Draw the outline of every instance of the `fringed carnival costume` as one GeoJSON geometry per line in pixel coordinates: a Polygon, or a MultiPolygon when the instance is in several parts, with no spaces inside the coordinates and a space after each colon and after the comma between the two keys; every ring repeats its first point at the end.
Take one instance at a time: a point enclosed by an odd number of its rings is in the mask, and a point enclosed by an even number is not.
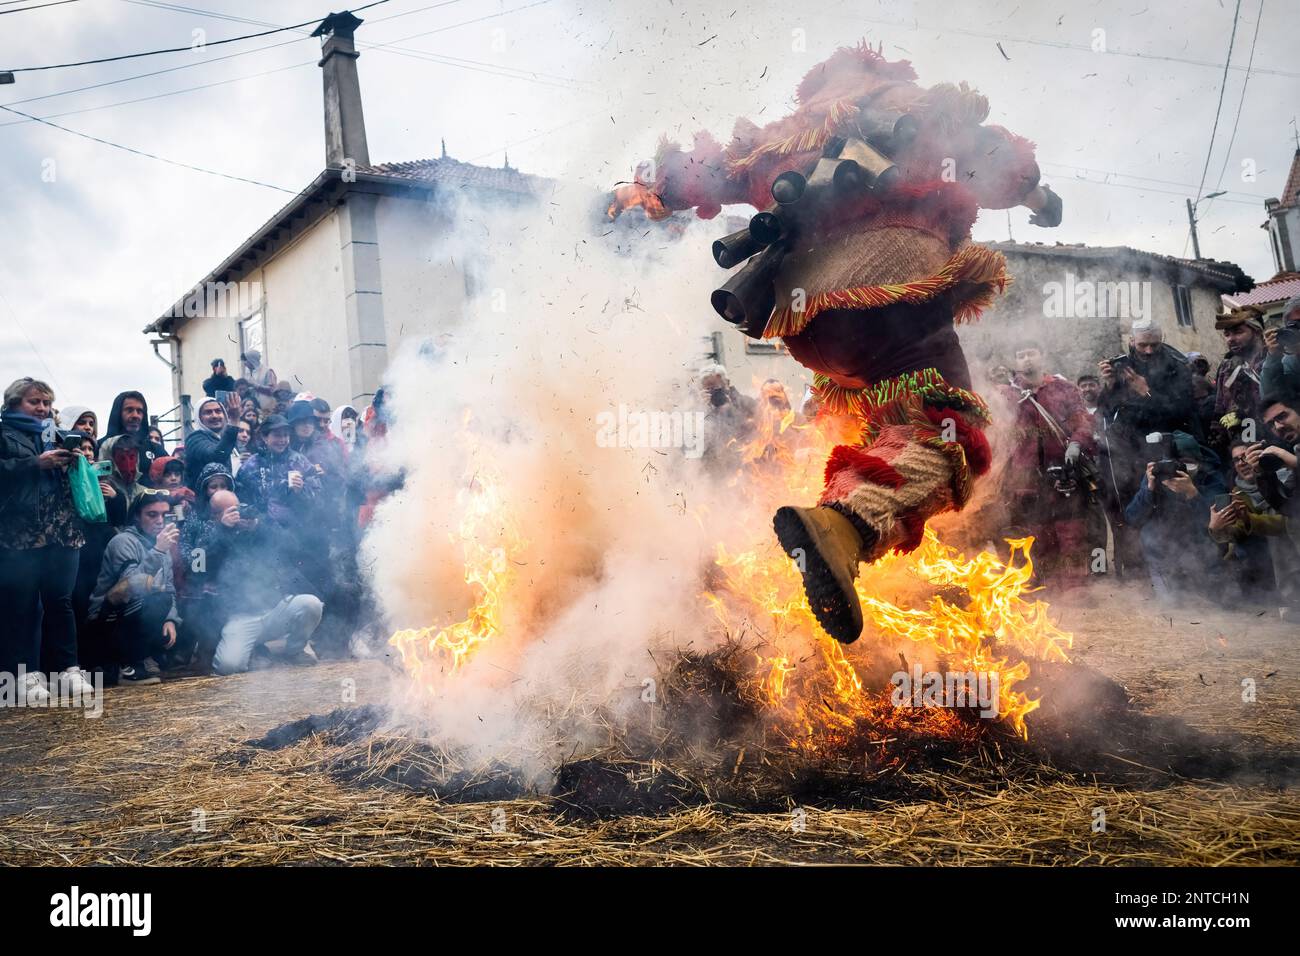
{"type": "Polygon", "coordinates": [[[826,466],[824,491],[816,507],[781,507],[773,520],[778,539],[799,564],[812,610],[828,633],[845,643],[857,639],[864,624],[854,584],[860,562],[872,562],[890,550],[909,551],[919,546],[928,517],[966,505],[975,479],[990,467],[987,405],[972,389],[954,323],[973,320],[1008,284],[1004,256],[969,241],[978,208],[1029,207],[1036,225],[1059,225],[1062,203],[1040,180],[1032,144],[999,126],[984,125],[989,103],[965,84],[921,88],[908,61],[889,62],[866,45],[839,50],[807,74],[798,88],[796,112],[762,128],[742,118],[725,148],[706,133],[697,134],[691,152],[663,142],[652,169],[640,169],[637,182],[616,191],[610,215],[639,204],[653,220],[690,208],[707,220],[728,204],[748,203],[760,211],[747,228],[714,242],[714,259],[726,269],[745,264],[711,297],[718,314],[754,338],[781,338],[793,356],[815,373],[815,389],[824,413],[854,416],[862,428],[859,443],[834,447],[826,466]]]}

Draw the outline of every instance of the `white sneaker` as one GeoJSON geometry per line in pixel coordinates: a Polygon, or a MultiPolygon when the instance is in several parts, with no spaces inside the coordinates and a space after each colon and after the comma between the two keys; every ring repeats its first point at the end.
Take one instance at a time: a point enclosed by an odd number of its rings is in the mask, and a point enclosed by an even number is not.
{"type": "Polygon", "coordinates": [[[354,659],[365,660],[373,658],[374,654],[359,632],[350,638],[349,645],[349,651],[354,659]]]}
{"type": "Polygon", "coordinates": [[[46,706],[51,698],[43,677],[40,673],[27,673],[24,677],[24,681],[21,689],[22,699],[26,706],[33,707],[46,706]]]}
{"type": "Polygon", "coordinates": [[[95,693],[94,686],[87,677],[86,673],[77,666],[73,666],[57,674],[55,678],[56,687],[61,699],[83,702],[88,702],[94,699],[95,693]]]}

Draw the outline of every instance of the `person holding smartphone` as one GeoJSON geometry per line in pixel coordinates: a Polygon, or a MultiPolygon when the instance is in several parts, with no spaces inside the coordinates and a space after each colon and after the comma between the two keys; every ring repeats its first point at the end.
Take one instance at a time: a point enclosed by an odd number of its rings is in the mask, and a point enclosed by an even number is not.
{"type": "Polygon", "coordinates": [[[159,658],[176,644],[181,619],[175,601],[173,554],[180,536],[179,527],[166,521],[172,509],[168,493],[147,488],[132,504],[127,528],[113,538],[106,549],[97,584],[90,600],[89,618],[96,631],[96,669],[104,669],[104,683],[157,684],[159,679],[150,673],[145,658],[159,658]]]}
{"type": "Polygon", "coordinates": [[[72,596],[85,537],[72,498],[67,472],[78,454],[63,447],[52,416],[53,390],[45,383],[28,377],[16,380],[5,390],[0,418],[0,604],[6,617],[0,629],[0,672],[16,675],[19,697],[30,706],[48,702],[51,690],[41,672],[58,675],[60,688],[79,697],[89,689],[78,666],[78,643],[72,596]]]}
{"type": "Polygon", "coordinates": [[[1232,493],[1217,496],[1211,507],[1207,531],[1212,539],[1221,546],[1227,566],[1235,575],[1242,599],[1258,607],[1269,603],[1283,608],[1300,600],[1300,553],[1286,535],[1285,519],[1270,502],[1260,480],[1261,476],[1252,458],[1257,446],[1235,440],[1230,449],[1232,461],[1232,493]]]}

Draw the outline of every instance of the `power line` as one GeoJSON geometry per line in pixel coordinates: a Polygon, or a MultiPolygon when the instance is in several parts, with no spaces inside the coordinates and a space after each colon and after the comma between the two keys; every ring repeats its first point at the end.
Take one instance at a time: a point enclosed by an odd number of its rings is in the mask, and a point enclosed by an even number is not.
{"type": "Polygon", "coordinates": [[[15,325],[23,335],[32,351],[35,355],[58,392],[64,394],[61,384],[39,350],[24,326],[18,313],[0,289],[0,299],[11,314],[15,325]]]}
{"type": "MultiPolygon", "coordinates": [[[[7,69],[0,72],[16,73],[41,71],[97,64],[178,52],[193,52],[194,46],[184,46],[81,61],[33,67],[7,69]]],[[[298,29],[319,23],[324,17],[317,18],[293,25],[241,36],[206,42],[204,48],[221,45],[298,29]]],[[[362,11],[391,1],[389,0],[374,0],[374,2],[355,8],[354,13],[362,11]]]]}
{"type": "Polygon", "coordinates": [[[256,180],[224,173],[218,171],[173,160],[64,127],[39,117],[33,116],[0,104],[0,109],[7,111],[72,135],[134,154],[159,161],[171,165],[231,180],[260,186],[295,195],[295,191],[256,180]]]}
{"type": "Polygon", "coordinates": [[[1206,159],[1203,169],[1200,185],[1197,186],[1196,201],[1200,200],[1206,175],[1212,154],[1219,119],[1226,86],[1228,69],[1235,41],[1235,35],[1238,23],[1242,0],[1237,0],[1235,8],[1228,53],[1221,82],[1219,96],[1206,159]]]}
{"type": "Polygon", "coordinates": [[[245,50],[191,63],[183,64],[163,69],[69,89],[58,91],[11,102],[7,105],[15,106],[38,101],[92,90],[135,80],[212,64],[225,60],[281,47],[300,42],[303,37],[271,44],[251,50],[245,50]]]}
{"type": "MultiPolygon", "coordinates": [[[[1141,191],[1180,196],[1185,196],[1185,192],[1180,190],[1168,190],[1146,185],[1103,181],[1076,176],[1070,178],[1069,182],[1082,183],[1103,186],[1133,189],[1141,191]]],[[[1258,207],[1261,201],[1252,202],[1247,200],[1226,199],[1222,200],[1228,203],[1258,207]]]]}
{"type": "MultiPolygon", "coordinates": [[[[39,117],[14,109],[10,106],[0,105],[0,109],[22,117],[26,120],[41,123],[64,132],[137,155],[157,160],[172,165],[232,180],[261,186],[294,195],[294,191],[253,179],[226,174],[221,172],[173,160],[87,134],[50,122],[45,118],[39,117]]],[[[423,33],[415,36],[423,36],[436,32],[440,32],[484,20],[506,15],[511,13],[552,2],[552,0],[539,0],[537,2],[513,9],[482,17],[445,26],[436,30],[423,33]]],[[[414,38],[414,36],[397,39],[388,43],[373,45],[371,49],[379,49],[414,38]]],[[[173,91],[168,93],[145,97],[130,102],[137,102],[149,99],[155,99],[185,91],[173,91]]],[[[123,103],[118,103],[69,112],[87,112],[116,105],[127,105],[123,103]]],[[[309,64],[304,63],[265,72],[270,73],[301,67],[309,64]]],[[[192,89],[201,89],[207,86],[213,86],[228,82],[232,82],[236,80],[226,80],[204,85],[192,89]]],[[[445,0],[443,2],[432,6],[439,6],[448,5],[456,0],[445,0]]],[[[401,14],[393,16],[382,19],[392,19],[401,14]]],[[[453,63],[447,63],[453,66],[460,65],[453,63]]],[[[253,77],[244,77],[238,79],[247,79],[253,77]]],[[[522,79],[527,79],[527,77],[514,77],[522,79]]],[[[407,11],[411,13],[422,11],[407,11]]],[[[387,2],[387,0],[380,0],[380,2],[387,2]]],[[[378,4],[369,4],[373,7],[378,4]]],[[[420,10],[431,9],[427,7],[420,10]]],[[[365,6],[357,9],[365,9],[365,6]]],[[[11,124],[0,124],[1,125],[13,125],[11,124]]],[[[296,29],[291,27],[285,29],[296,29]]],[[[255,51],[243,51],[247,52],[257,52],[255,51]]]]}
{"type": "MultiPolygon", "coordinates": [[[[394,46],[414,37],[404,37],[378,44],[357,43],[362,49],[401,54],[426,61],[506,78],[518,79],[556,88],[587,91],[581,84],[566,77],[423,51],[409,50],[394,46]],[[559,82],[550,83],[538,78],[548,78],[559,82]]],[[[163,98],[272,74],[316,64],[316,58],[295,64],[257,73],[136,98],[46,115],[48,119],[91,112],[163,98]]],[[[175,71],[217,62],[298,42],[294,39],[246,51],[241,51],[198,63],[186,64],[161,70],[16,101],[7,105],[14,106],[175,71]]],[[[426,7],[371,21],[378,22],[424,11],[432,7],[426,7]]],[[[446,30],[484,19],[477,18],[442,27],[446,30]]],[[[28,120],[16,120],[6,123],[0,123],[0,127],[21,125],[28,120]]],[[[445,6],[462,0],[444,0],[432,6],[445,6]]],[[[504,16],[526,6],[491,15],[491,17],[504,16]]],[[[129,2],[155,6],[147,0],[125,0],[129,2]]],[[[208,11],[186,8],[185,12],[208,13],[208,11]]],[[[540,0],[544,4],[553,0],[540,0]]]]}
{"type": "MultiPolygon", "coordinates": [[[[189,92],[193,92],[295,69],[316,64],[316,60],[312,60],[256,73],[226,79],[181,89],[168,91],[147,96],[45,115],[36,119],[43,120],[59,118],[160,99],[189,92]]],[[[0,123],[0,128],[26,124],[30,120],[21,119],[0,123]]]]}
{"type": "MultiPolygon", "coordinates": [[[[1006,42],[1050,47],[1094,54],[1099,52],[1110,55],[1141,59],[1164,61],[1218,69],[1223,65],[1213,62],[1188,58],[1121,50],[1108,47],[1103,51],[1097,51],[1088,45],[1025,37],[1008,36],[1000,33],[978,31],[945,26],[942,30],[922,25],[917,21],[905,21],[850,15],[823,14],[828,18],[870,23],[903,28],[915,32],[935,33],[940,36],[955,34],[1006,42]]],[[[1254,71],[1258,75],[1272,75],[1290,78],[1300,78],[1300,72],[1261,68],[1254,71]]]]}
{"type": "MultiPolygon", "coordinates": [[[[1085,167],[1076,164],[1062,163],[1043,160],[1039,160],[1039,165],[1059,168],[1071,171],[1075,170],[1128,179],[1133,179],[1182,187],[1189,190],[1193,188],[1189,183],[1126,173],[1118,171],[1085,167]]],[[[1244,197],[1262,203],[1265,197],[1238,190],[1228,190],[1244,197]]]]}
{"type": "Polygon", "coordinates": [[[76,0],[52,0],[54,1],[31,6],[16,8],[18,9],[0,11],[0,15],[15,13],[55,6],[62,5],[66,3],[76,2],[76,0]]]}
{"type": "MultiPolygon", "coordinates": [[[[94,112],[166,98],[177,95],[199,91],[314,65],[318,62],[313,59],[267,70],[155,94],[43,115],[36,119],[54,119],[94,112]]],[[[400,49],[380,50],[407,55],[412,58],[510,79],[524,80],[553,88],[581,92],[591,91],[535,78],[547,74],[533,74],[529,71],[503,72],[514,68],[498,67],[494,64],[484,64],[477,61],[450,62],[435,54],[422,55],[419,51],[404,51],[400,49]]],[[[25,118],[0,123],[0,128],[25,124],[30,121],[25,118]]]]}
{"type": "MultiPolygon", "coordinates": [[[[1260,0],[1255,29],[1252,39],[1252,43],[1245,76],[1243,80],[1239,101],[1228,146],[1224,157],[1224,161],[1214,190],[1217,192],[1222,183],[1231,155],[1241,116],[1255,50],[1260,26],[1262,19],[1264,0],[1260,0]]],[[[1214,199],[1211,199],[1209,204],[1213,205],[1214,199]]],[[[1207,211],[1211,207],[1207,205],[1207,211]]]]}

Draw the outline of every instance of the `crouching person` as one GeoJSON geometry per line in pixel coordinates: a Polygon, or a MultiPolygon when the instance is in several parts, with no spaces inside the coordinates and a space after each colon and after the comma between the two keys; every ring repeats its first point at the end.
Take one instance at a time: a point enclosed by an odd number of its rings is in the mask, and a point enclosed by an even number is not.
{"type": "Polygon", "coordinates": [[[95,662],[105,673],[105,684],[114,685],[119,677],[124,683],[155,684],[160,680],[147,669],[146,659],[158,656],[175,645],[181,620],[176,606],[172,554],[180,533],[175,525],[165,522],[171,506],[168,494],[145,489],[131,504],[126,529],[114,536],[107,546],[96,587],[90,598],[88,617],[97,634],[104,659],[95,662]]]}
{"type": "Polygon", "coordinates": [[[241,514],[239,500],[233,492],[221,490],[211,496],[205,534],[207,574],[211,576],[223,620],[212,664],[213,673],[226,675],[248,671],[256,649],[279,639],[285,642],[280,657],[288,663],[306,665],[318,662],[309,641],[321,622],[324,606],[317,596],[309,592],[304,581],[281,558],[274,529],[255,518],[241,514]]]}

